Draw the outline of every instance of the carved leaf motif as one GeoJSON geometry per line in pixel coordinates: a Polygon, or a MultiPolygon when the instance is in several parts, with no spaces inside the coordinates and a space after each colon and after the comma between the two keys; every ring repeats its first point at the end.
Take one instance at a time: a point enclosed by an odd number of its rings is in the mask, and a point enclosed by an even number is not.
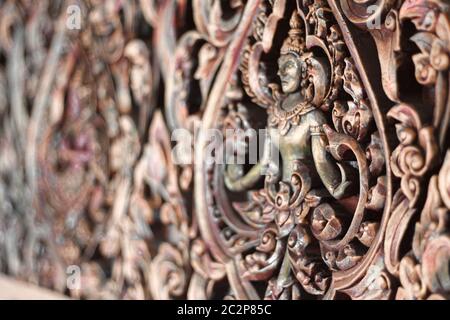
{"type": "Polygon", "coordinates": [[[435,141],[434,135],[432,127],[423,127],[417,112],[411,106],[405,105],[399,105],[392,108],[388,113],[388,117],[398,120],[401,123],[396,125],[397,135],[401,143],[393,152],[391,158],[392,169],[394,174],[401,179],[402,190],[411,202],[411,206],[413,206],[418,196],[419,184],[419,179],[429,170],[435,165],[438,155],[438,147],[435,141]]]}

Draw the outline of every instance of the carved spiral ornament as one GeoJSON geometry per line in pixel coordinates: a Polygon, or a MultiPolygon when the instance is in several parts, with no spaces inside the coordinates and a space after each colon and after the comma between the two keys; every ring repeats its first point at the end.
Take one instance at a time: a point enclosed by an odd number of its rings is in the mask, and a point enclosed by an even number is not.
{"type": "Polygon", "coordinates": [[[450,157],[449,151],[450,95],[450,4],[443,0],[255,0],[69,1],[0,1],[0,272],[76,298],[135,299],[450,299],[449,261],[450,157]],[[67,287],[66,270],[76,266],[81,279],[77,287],[67,287]]]}

